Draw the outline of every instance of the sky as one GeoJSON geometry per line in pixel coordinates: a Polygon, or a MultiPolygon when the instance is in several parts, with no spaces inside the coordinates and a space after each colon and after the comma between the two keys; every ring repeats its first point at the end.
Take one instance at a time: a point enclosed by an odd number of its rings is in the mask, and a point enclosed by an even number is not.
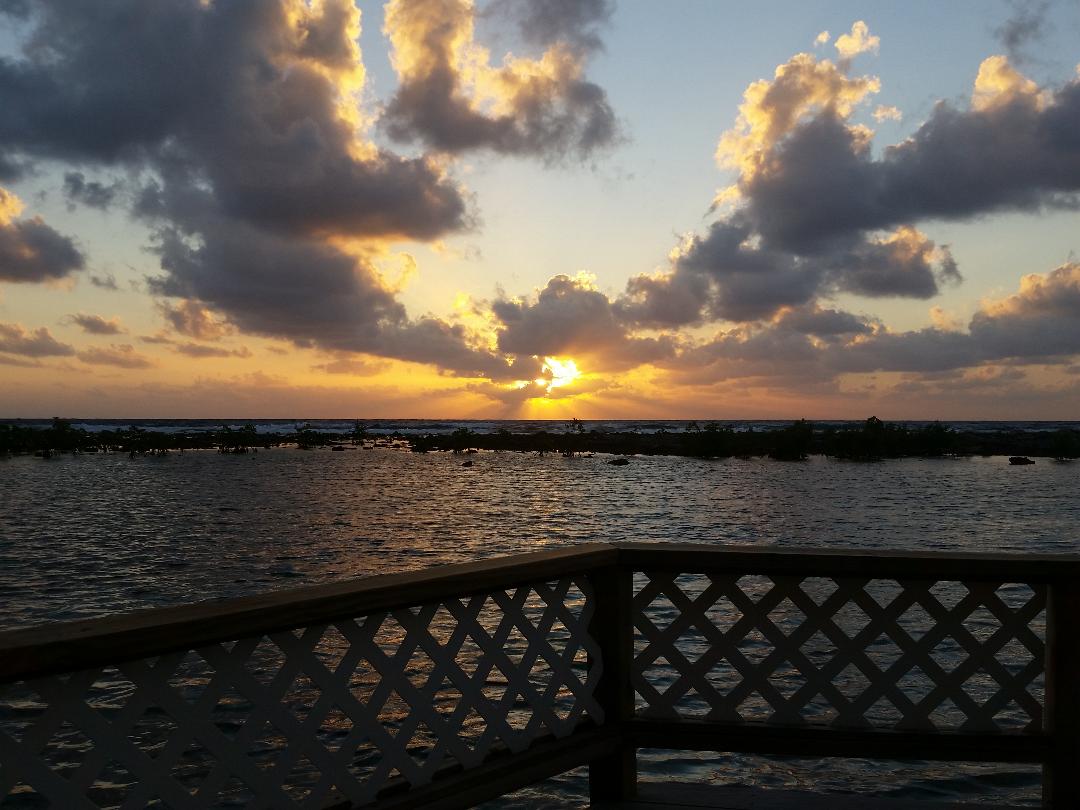
{"type": "Polygon", "coordinates": [[[557,0],[159,0],[0,0],[0,416],[132,418],[700,418],[1076,419],[1080,394],[1080,1],[870,3],[557,0]]]}

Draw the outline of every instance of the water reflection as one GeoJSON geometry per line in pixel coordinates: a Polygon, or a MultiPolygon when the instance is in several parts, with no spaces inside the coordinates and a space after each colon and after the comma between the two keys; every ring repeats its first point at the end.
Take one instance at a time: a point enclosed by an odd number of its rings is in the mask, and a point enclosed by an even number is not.
{"type": "MultiPolygon", "coordinates": [[[[483,453],[465,470],[453,456],[375,450],[346,452],[278,450],[245,457],[192,452],[154,460],[102,455],[62,458],[49,463],[23,457],[0,462],[0,590],[4,595],[5,627],[252,593],[592,540],[640,540],[966,550],[1076,551],[1080,501],[1074,493],[1075,468],[1060,464],[1011,469],[1004,459],[906,460],[867,465],[815,460],[798,466],[759,460],[704,461],[680,458],[641,458],[621,469],[607,466],[603,459],[483,453]]],[[[785,761],[668,752],[643,757],[643,772],[731,778],[730,764],[751,765],[763,784],[810,784],[822,780],[825,766],[798,767],[785,761]]],[[[956,769],[898,767],[881,771],[896,790],[920,791],[958,774],[956,769]]],[[[223,735],[244,733],[249,706],[242,695],[220,695],[213,720],[223,735]]],[[[528,792],[532,804],[564,806],[568,789],[583,788],[578,772],[528,792]]],[[[165,719],[149,709],[143,726],[133,725],[133,735],[157,751],[174,742],[165,719]]],[[[329,710],[317,731],[328,748],[342,745],[355,731],[342,713],[329,710]]],[[[254,758],[273,762],[283,738],[270,724],[248,739],[254,758]]],[[[180,751],[181,778],[200,785],[211,765],[197,747],[180,751]]],[[[315,707],[313,685],[300,678],[286,704],[301,722],[315,707]]],[[[758,663],[769,651],[768,640],[754,631],[746,636],[745,658],[758,663]]],[[[86,754],[84,740],[61,728],[56,745],[75,759],[86,754]]],[[[497,668],[483,677],[484,695],[499,701],[507,687],[497,668]]],[[[998,766],[973,766],[967,786],[992,782],[992,773],[1021,773],[998,766]]],[[[180,677],[193,705],[210,682],[192,671],[180,677]]],[[[104,706],[123,704],[122,677],[102,682],[104,706]]],[[[388,729],[407,717],[400,695],[385,696],[388,729]]],[[[799,687],[796,666],[776,669],[777,688],[786,693],[799,687]]],[[[861,785],[859,763],[832,764],[828,773],[861,785]]],[[[436,684],[432,697],[440,711],[456,711],[456,695],[436,684]]],[[[273,656],[272,646],[252,651],[252,676],[277,670],[258,656],[273,656]]],[[[707,615],[718,627],[735,620],[732,607],[719,602],[707,615]]],[[[866,653],[883,668],[895,651],[874,639],[866,653]]],[[[994,630],[993,617],[972,615],[971,634],[980,639],[994,630]]],[[[356,666],[356,689],[376,689],[377,672],[356,666]]],[[[858,689],[860,673],[846,670],[835,675],[838,690],[858,689]]],[[[487,726],[472,716],[463,719],[464,737],[478,740],[487,726]]],[[[1024,664],[1023,650],[1002,651],[1002,662],[1014,672],[1024,664]]],[[[807,658],[818,665],[831,654],[827,645],[807,648],[807,658]]],[[[944,639],[940,654],[948,661],[961,651],[954,640],[944,639]]],[[[775,626],[787,634],[795,617],[780,609],[775,626]]],[[[431,665],[419,659],[408,673],[419,683],[431,665]]],[[[464,643],[459,661],[466,672],[477,652],[464,643]]],[[[435,616],[434,633],[453,633],[444,616],[435,616]]],[[[1005,781],[1011,789],[1035,784],[1026,776],[1005,781]]],[[[704,640],[690,636],[682,641],[689,654],[704,640]]],[[[807,709],[827,717],[827,707],[812,702],[807,709]]],[[[720,689],[726,676],[720,671],[711,675],[720,689]]],[[[105,772],[107,779],[121,784],[122,774],[105,772]]]]}

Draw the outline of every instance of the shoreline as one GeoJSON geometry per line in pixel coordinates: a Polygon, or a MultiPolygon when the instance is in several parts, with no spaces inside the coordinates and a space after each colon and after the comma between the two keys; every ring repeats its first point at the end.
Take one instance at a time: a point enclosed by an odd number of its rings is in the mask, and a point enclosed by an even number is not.
{"type": "Polygon", "coordinates": [[[708,422],[680,431],[658,430],[654,432],[597,430],[576,419],[564,424],[563,431],[512,432],[506,429],[482,433],[463,427],[449,433],[402,434],[371,434],[361,421],[348,433],[317,430],[308,425],[281,432],[258,432],[253,424],[209,430],[169,431],[132,428],[91,432],[56,418],[47,428],[0,424],[0,456],[33,455],[44,457],[74,453],[121,452],[135,457],[187,450],[215,450],[224,454],[241,454],[274,447],[295,446],[301,449],[386,447],[422,453],[442,451],[462,454],[480,450],[561,454],[567,456],[596,453],[619,456],[664,455],[697,458],[762,457],[794,462],[816,455],[859,461],[912,457],[1016,456],[1070,460],[1080,458],[1080,430],[1065,428],[1053,431],[1011,429],[995,431],[956,430],[938,422],[919,427],[888,423],[874,418],[845,427],[817,426],[803,419],[775,429],[736,430],[732,423],[708,422]]]}

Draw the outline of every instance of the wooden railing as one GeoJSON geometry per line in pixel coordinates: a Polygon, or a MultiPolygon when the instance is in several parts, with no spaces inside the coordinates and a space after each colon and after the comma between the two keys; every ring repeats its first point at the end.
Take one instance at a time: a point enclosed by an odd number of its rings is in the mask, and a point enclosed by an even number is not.
{"type": "Polygon", "coordinates": [[[587,763],[593,799],[630,797],[635,790],[638,747],[796,755],[1042,763],[1046,806],[1080,807],[1080,648],[1072,632],[1080,615],[1080,559],[1073,557],[934,554],[635,544],[589,545],[242,599],[0,633],[0,805],[15,807],[210,807],[225,803],[265,807],[464,807],[587,763]]]}

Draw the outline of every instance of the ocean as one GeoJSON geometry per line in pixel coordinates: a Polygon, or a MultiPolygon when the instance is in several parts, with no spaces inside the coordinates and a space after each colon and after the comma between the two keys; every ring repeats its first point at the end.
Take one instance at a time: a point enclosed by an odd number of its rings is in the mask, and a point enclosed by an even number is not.
{"type": "MultiPolygon", "coordinates": [[[[283,447],[240,456],[195,450],[159,457],[95,454],[44,459],[23,456],[0,460],[0,625],[2,629],[236,596],[584,542],[629,540],[798,547],[1080,553],[1080,465],[1040,459],[1033,466],[1013,467],[1002,457],[923,459],[854,463],[816,457],[798,463],[753,459],[704,460],[664,456],[634,457],[626,467],[611,467],[603,458],[480,452],[465,469],[460,456],[444,453],[416,454],[389,448],[305,451],[283,447]]],[[[643,776],[736,781],[769,786],[843,788],[895,795],[1035,803],[1038,797],[1038,771],[1017,766],[796,760],[689,753],[642,752],[643,776]]],[[[585,776],[575,772],[524,791],[496,806],[529,808],[583,806],[585,776]]],[[[364,420],[370,433],[511,429],[562,430],[566,422],[527,423],[364,420]]],[[[245,424],[245,420],[143,421],[141,426],[181,430],[245,424]]],[[[609,422],[610,430],[682,430],[686,422],[609,422]]],[[[297,421],[255,421],[259,431],[290,430],[297,421]]],[[[352,430],[353,420],[310,423],[318,429],[352,430]]],[[[75,426],[110,430],[133,422],[99,421],[75,426]]],[[[953,424],[959,429],[1000,429],[1000,423],[953,424]]],[[[1038,423],[1026,429],[1055,429],[1076,423],[1038,423]]]]}
{"type": "MultiPolygon", "coordinates": [[[[512,433],[564,432],[568,427],[568,420],[494,420],[472,419],[450,420],[424,419],[240,419],[96,419],[70,418],[71,427],[92,432],[130,428],[168,432],[208,431],[226,426],[234,430],[250,424],[260,434],[289,432],[305,424],[320,432],[347,434],[352,432],[358,422],[372,435],[399,435],[446,434],[464,428],[479,433],[493,433],[499,430],[507,430],[512,433]]],[[[795,420],[702,420],[580,420],[586,430],[653,433],[658,431],[679,432],[714,421],[739,431],[776,429],[789,425],[795,420]]],[[[1063,429],[1080,429],[1080,421],[991,421],[935,420],[960,432],[1036,431],[1047,432],[1063,429]]],[[[51,425],[52,419],[0,419],[0,423],[43,428],[51,425]]],[[[810,420],[818,427],[850,427],[859,424],[859,420],[810,420]]],[[[932,424],[934,420],[888,420],[891,424],[914,427],[932,424]]]]}

